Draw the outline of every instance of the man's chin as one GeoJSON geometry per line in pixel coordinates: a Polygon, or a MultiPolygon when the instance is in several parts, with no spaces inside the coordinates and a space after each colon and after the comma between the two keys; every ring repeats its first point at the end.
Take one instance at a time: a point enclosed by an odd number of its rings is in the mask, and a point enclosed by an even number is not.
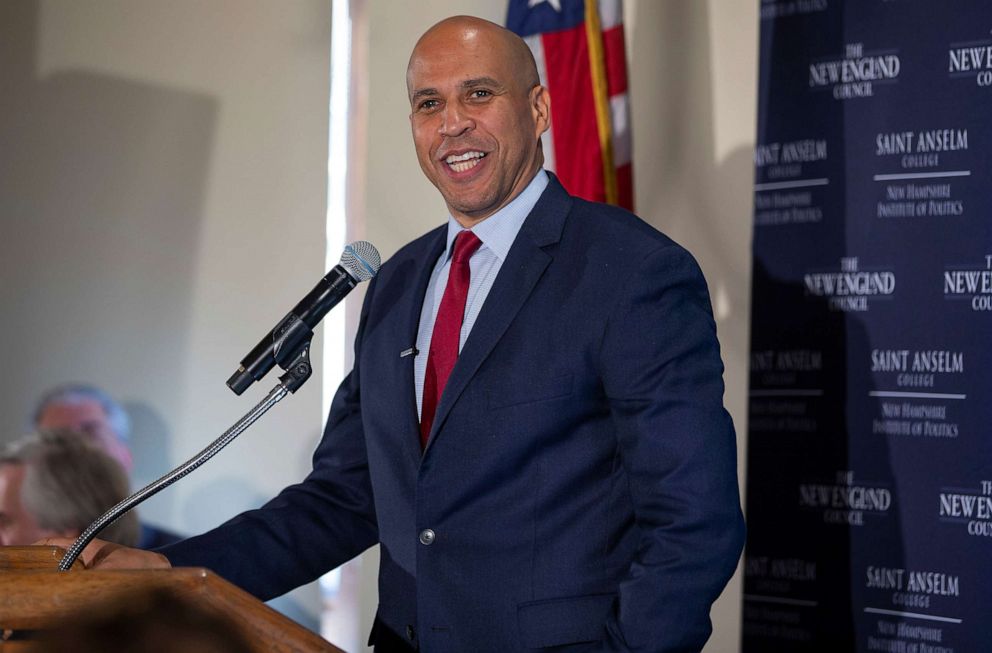
{"type": "Polygon", "coordinates": [[[496,195],[491,189],[468,185],[448,184],[441,188],[447,207],[455,217],[464,216],[472,220],[479,220],[493,212],[497,206],[496,195]]]}
{"type": "Polygon", "coordinates": [[[495,213],[498,207],[494,202],[481,201],[476,203],[471,203],[463,202],[459,204],[448,202],[448,207],[453,217],[459,220],[463,225],[467,222],[472,223],[477,223],[495,213]]]}

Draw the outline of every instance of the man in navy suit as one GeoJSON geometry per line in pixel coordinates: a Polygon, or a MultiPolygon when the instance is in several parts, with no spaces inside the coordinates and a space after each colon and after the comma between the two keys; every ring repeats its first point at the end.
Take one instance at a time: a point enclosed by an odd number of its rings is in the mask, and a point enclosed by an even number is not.
{"type": "Polygon", "coordinates": [[[205,565],[263,598],[279,595],[380,543],[379,606],[371,640],[379,651],[416,650],[435,652],[554,650],[692,651],[701,649],[710,632],[709,610],[736,566],[744,538],[736,476],[734,429],[722,403],[722,366],[705,282],[693,258],[675,243],[626,211],[573,198],[542,167],[541,135],[550,125],[549,100],[524,41],[494,23],[458,16],[438,23],[419,40],[407,73],[413,135],[421,168],[446,200],[450,221],[400,250],[382,268],[367,292],[355,345],[355,367],[337,392],[311,474],[263,506],[198,537],[161,549],[161,556],[107,547],[87,551],[91,564],[111,566],[205,565]]]}

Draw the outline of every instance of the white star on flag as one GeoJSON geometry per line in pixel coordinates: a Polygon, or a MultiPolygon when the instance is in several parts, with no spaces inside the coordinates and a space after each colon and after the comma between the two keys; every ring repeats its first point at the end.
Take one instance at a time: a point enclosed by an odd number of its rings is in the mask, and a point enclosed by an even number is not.
{"type": "Polygon", "coordinates": [[[561,13],[561,7],[560,0],[528,0],[528,8],[532,8],[545,2],[547,2],[556,12],[561,13]]]}

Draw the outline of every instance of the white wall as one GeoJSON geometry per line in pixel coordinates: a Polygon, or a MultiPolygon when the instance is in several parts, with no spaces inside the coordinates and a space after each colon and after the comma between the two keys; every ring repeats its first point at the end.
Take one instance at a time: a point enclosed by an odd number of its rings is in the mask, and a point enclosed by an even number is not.
{"type": "MultiPolygon", "coordinates": [[[[7,377],[0,395],[0,442],[23,432],[32,401],[43,389],[68,380],[95,382],[126,402],[134,418],[138,478],[145,481],[186,459],[221,433],[275,384],[275,375],[237,399],[224,384],[244,354],[323,275],[331,9],[328,1],[200,0],[5,0],[0,6],[0,78],[4,81],[0,109],[0,270],[2,274],[0,338],[7,377]]],[[[320,374],[296,395],[288,399],[209,464],[141,509],[146,518],[185,532],[201,531],[269,496],[307,471],[310,453],[321,429],[320,374]]],[[[316,593],[311,587],[307,600],[316,611],[316,593]]]]}
{"type": "MultiPolygon", "coordinates": [[[[627,38],[634,149],[634,178],[637,213],[684,245],[697,256],[711,287],[726,367],[727,403],[738,430],[740,476],[743,480],[749,326],[752,154],[755,135],[758,20],[758,3],[721,0],[625,0],[624,5],[627,38]]],[[[387,256],[411,239],[446,220],[444,202],[418,169],[410,134],[404,76],[407,58],[420,33],[445,16],[464,13],[503,23],[506,3],[489,0],[435,0],[412,3],[368,0],[369,47],[366,234],[387,256]]],[[[713,609],[714,634],[706,649],[707,653],[728,653],[739,649],[741,584],[736,576],[713,609]]],[[[366,589],[373,594],[372,576],[366,573],[366,589]]]]}

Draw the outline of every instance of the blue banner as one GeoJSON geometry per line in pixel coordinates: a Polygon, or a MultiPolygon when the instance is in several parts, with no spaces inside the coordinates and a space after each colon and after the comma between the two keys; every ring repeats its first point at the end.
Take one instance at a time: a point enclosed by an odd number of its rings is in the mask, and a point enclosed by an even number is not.
{"type": "Polygon", "coordinates": [[[755,155],[753,300],[750,381],[743,651],[883,651],[901,653],[966,653],[992,650],[987,624],[992,604],[992,194],[988,189],[992,149],[992,7],[986,0],[762,0],[758,131],[755,155]]]}

